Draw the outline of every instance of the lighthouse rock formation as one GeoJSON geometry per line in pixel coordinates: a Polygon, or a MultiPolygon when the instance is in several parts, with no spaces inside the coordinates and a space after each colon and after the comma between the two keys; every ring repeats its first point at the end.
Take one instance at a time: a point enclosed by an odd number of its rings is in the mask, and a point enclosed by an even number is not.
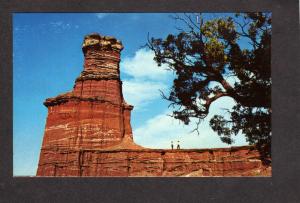
{"type": "Polygon", "coordinates": [[[173,150],[151,149],[144,148],[134,143],[130,121],[130,116],[133,106],[127,104],[123,97],[122,90],[122,83],[120,79],[120,53],[123,48],[122,43],[113,37],[101,36],[97,32],[84,37],[82,48],[84,56],[84,69],[76,80],[72,91],[48,99],[43,103],[48,109],[48,114],[37,173],[37,176],[252,176],[256,175],[263,176],[268,176],[272,173],[270,167],[263,165],[259,158],[259,152],[252,147],[247,146],[233,148],[192,150],[173,150]]]}

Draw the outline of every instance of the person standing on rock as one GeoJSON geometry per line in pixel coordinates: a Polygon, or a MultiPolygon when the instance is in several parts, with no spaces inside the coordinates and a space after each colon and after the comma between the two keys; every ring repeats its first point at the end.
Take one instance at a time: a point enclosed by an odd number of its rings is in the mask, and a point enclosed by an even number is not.
{"type": "Polygon", "coordinates": [[[179,141],[176,142],[178,142],[177,147],[177,149],[180,149],[179,141]]]}
{"type": "Polygon", "coordinates": [[[172,151],[174,147],[173,142],[174,141],[171,141],[171,147],[172,151]]]}

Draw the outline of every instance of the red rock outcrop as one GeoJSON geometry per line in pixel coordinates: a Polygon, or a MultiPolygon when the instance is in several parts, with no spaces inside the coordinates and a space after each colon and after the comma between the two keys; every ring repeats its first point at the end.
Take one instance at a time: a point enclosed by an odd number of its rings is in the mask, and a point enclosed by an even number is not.
{"type": "Polygon", "coordinates": [[[204,149],[198,150],[194,149],[186,150],[171,150],[149,149],[120,149],[98,150],[91,149],[79,150],[67,150],[60,149],[57,151],[44,151],[45,155],[43,165],[38,165],[41,167],[39,175],[54,176],[145,176],[173,176],[192,177],[196,176],[200,177],[209,176],[271,176],[271,167],[264,166],[259,158],[259,152],[253,148],[248,146],[245,147],[211,149],[204,149]]]}
{"type": "Polygon", "coordinates": [[[146,149],[134,143],[130,121],[130,114],[133,106],[127,104],[123,97],[119,71],[120,53],[123,48],[121,42],[111,37],[105,37],[98,34],[93,34],[85,36],[82,48],[84,55],[84,69],[76,80],[72,91],[47,100],[43,103],[48,109],[48,114],[37,173],[37,176],[236,176],[271,175],[271,167],[264,166],[260,160],[258,151],[250,147],[198,150],[172,150],[146,149]]]}

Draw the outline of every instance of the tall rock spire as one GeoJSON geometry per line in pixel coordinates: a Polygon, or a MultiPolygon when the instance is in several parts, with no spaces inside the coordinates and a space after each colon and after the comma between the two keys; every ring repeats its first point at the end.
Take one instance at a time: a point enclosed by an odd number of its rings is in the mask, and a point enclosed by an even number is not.
{"type": "Polygon", "coordinates": [[[113,79],[120,80],[119,69],[120,53],[123,48],[122,43],[114,38],[105,36],[103,37],[98,34],[91,34],[86,36],[85,36],[82,48],[84,55],[84,70],[81,74],[77,79],[77,81],[85,80],[90,79],[99,80],[104,79],[111,80],[113,79]]]}
{"type": "Polygon", "coordinates": [[[84,69],[76,80],[73,90],[64,94],[58,95],[57,97],[45,99],[44,105],[48,108],[48,114],[42,146],[38,171],[38,175],[43,175],[47,167],[42,166],[54,157],[50,157],[50,151],[57,149],[61,150],[96,149],[123,148],[142,148],[133,143],[132,132],[130,121],[130,113],[133,107],[125,102],[122,92],[122,83],[120,79],[119,69],[120,53],[123,48],[122,43],[113,37],[100,36],[99,34],[94,33],[89,35],[85,36],[82,47],[84,55],[84,69]]]}

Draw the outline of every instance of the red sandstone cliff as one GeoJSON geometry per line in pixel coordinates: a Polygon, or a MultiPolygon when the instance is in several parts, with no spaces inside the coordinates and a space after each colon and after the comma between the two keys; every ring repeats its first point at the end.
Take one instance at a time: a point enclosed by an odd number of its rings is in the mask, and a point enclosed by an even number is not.
{"type": "Polygon", "coordinates": [[[121,42],[111,37],[102,37],[98,33],[85,36],[82,48],[84,55],[84,69],[76,80],[72,91],[47,100],[43,103],[48,109],[48,114],[37,173],[37,176],[237,176],[270,175],[270,169],[263,165],[259,159],[259,153],[250,147],[246,147],[230,149],[198,150],[161,150],[147,149],[137,145],[133,141],[133,137],[130,122],[130,114],[133,106],[127,104],[123,97],[119,71],[120,53],[123,48],[121,42]]]}

